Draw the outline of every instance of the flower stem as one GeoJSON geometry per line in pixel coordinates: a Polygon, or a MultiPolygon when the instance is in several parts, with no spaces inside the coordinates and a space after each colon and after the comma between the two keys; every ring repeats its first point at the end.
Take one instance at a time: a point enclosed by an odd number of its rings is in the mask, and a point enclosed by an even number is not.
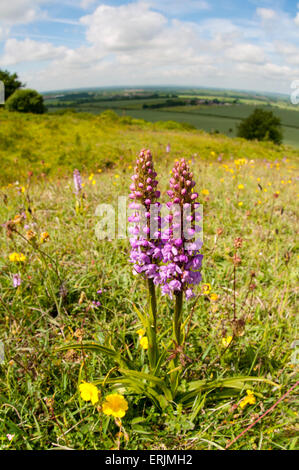
{"type": "Polygon", "coordinates": [[[148,335],[149,343],[149,348],[148,352],[150,365],[152,370],[155,368],[157,360],[158,354],[157,342],[156,338],[157,322],[157,304],[155,286],[152,279],[148,279],[149,303],[150,307],[148,335]]]}
{"type": "Polygon", "coordinates": [[[175,308],[173,326],[174,338],[178,346],[180,346],[181,342],[181,328],[182,316],[183,296],[183,292],[176,293],[176,297],[175,308]]]}

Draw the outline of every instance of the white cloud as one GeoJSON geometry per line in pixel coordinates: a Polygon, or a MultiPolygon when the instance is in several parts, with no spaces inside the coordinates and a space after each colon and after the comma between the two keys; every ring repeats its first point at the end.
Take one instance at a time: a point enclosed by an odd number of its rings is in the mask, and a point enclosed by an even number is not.
{"type": "Polygon", "coordinates": [[[277,16],[276,12],[272,9],[262,8],[257,8],[257,10],[256,11],[258,16],[262,19],[266,21],[272,20],[276,18],[277,16]]]}
{"type": "Polygon", "coordinates": [[[4,53],[2,57],[0,57],[0,64],[3,66],[9,66],[17,64],[24,62],[46,61],[61,58],[65,56],[67,52],[67,48],[63,46],[57,47],[54,46],[50,43],[45,43],[34,41],[30,39],[26,39],[21,41],[14,39],[8,39],[5,43],[4,49],[4,53]]]}
{"type": "Polygon", "coordinates": [[[292,43],[278,41],[276,42],[275,43],[275,47],[277,51],[283,58],[288,64],[299,65],[299,48],[292,43]]]}
{"type": "Polygon", "coordinates": [[[249,63],[253,63],[257,64],[265,62],[265,55],[263,50],[261,47],[251,44],[238,44],[233,47],[228,49],[225,54],[228,58],[234,61],[241,62],[249,63]]]}
{"type": "MultiPolygon", "coordinates": [[[[299,12],[298,12],[295,18],[295,20],[294,20],[296,25],[299,26],[299,12]]],[[[299,6],[298,7],[299,9],[299,6]]]]}
{"type": "Polygon", "coordinates": [[[0,24],[0,41],[3,40],[8,37],[10,30],[10,28],[6,26],[1,26],[0,24]]]}
{"type": "Polygon", "coordinates": [[[162,14],[149,10],[149,4],[142,2],[116,7],[112,7],[104,5],[99,6],[93,14],[81,18],[81,22],[87,27],[87,38],[91,43],[96,44],[101,48],[106,48],[111,51],[130,50],[137,49],[143,47],[150,47],[151,43],[163,29],[167,23],[167,19],[162,14]]]}
{"type": "Polygon", "coordinates": [[[38,16],[40,14],[39,5],[45,2],[45,0],[37,0],[33,2],[30,0],[1,0],[0,5],[0,21],[4,22],[7,24],[15,24],[20,23],[25,24],[34,21],[38,16]]]}

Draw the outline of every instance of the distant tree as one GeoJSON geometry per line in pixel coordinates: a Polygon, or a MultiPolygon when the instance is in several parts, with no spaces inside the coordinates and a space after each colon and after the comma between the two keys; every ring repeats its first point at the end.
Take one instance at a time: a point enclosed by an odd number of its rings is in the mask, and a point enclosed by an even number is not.
{"type": "Polygon", "coordinates": [[[28,113],[43,114],[46,110],[44,104],[43,97],[37,91],[29,89],[25,89],[23,90],[18,90],[13,93],[5,103],[5,107],[10,111],[15,111],[19,112],[28,113]]]}
{"type": "Polygon", "coordinates": [[[8,71],[4,71],[0,69],[0,81],[4,82],[5,90],[5,100],[6,100],[17,90],[25,86],[22,82],[18,80],[18,76],[16,73],[12,74],[8,71]]]}
{"type": "Polygon", "coordinates": [[[281,145],[283,138],[283,134],[281,126],[281,120],[271,111],[266,111],[262,109],[257,108],[251,115],[242,121],[238,127],[238,136],[249,140],[272,141],[276,144],[281,145]]]}

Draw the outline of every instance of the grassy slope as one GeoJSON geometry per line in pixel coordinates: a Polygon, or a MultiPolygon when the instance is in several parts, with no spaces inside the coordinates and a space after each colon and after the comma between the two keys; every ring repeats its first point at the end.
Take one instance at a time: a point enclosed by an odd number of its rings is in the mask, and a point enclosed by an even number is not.
{"type": "Polygon", "coordinates": [[[166,158],[165,151],[167,143],[171,142],[173,153],[183,153],[187,158],[196,153],[202,158],[210,158],[212,151],[217,154],[222,154],[224,159],[234,158],[263,159],[280,159],[284,156],[299,157],[299,152],[291,148],[277,147],[269,143],[248,142],[241,139],[230,139],[222,135],[212,136],[201,131],[184,131],[180,124],[160,122],[154,124],[128,118],[120,119],[112,113],[107,112],[99,116],[84,114],[68,114],[60,116],[50,114],[42,116],[11,114],[1,111],[0,116],[0,146],[1,166],[0,183],[5,184],[27,176],[27,172],[32,170],[37,174],[42,173],[46,175],[64,174],[77,167],[81,170],[88,171],[98,167],[103,169],[115,166],[122,167],[123,162],[133,162],[136,154],[143,146],[151,147],[154,153],[160,158],[166,158]]]}
{"type": "MultiPolygon", "coordinates": [[[[115,446],[117,427],[88,405],[80,402],[76,391],[79,370],[84,361],[83,379],[91,380],[107,372],[114,365],[111,361],[89,353],[85,358],[80,354],[58,354],[52,348],[78,338],[111,341],[117,350],[124,350],[125,343],[141,367],[145,360],[138,346],[136,330],[139,326],[131,301],[142,307],[146,305],[143,281],[132,276],[128,258],[129,249],[127,240],[100,242],[94,236],[96,206],[104,201],[115,205],[117,196],[126,194],[132,172],[131,163],[137,150],[145,144],[153,149],[163,192],[166,188],[173,158],[195,154],[193,166],[198,189],[209,189],[210,195],[199,197],[204,205],[204,253],[203,278],[220,298],[213,304],[208,296],[202,296],[195,310],[186,352],[193,360],[185,377],[200,378],[250,374],[267,377],[282,385],[280,389],[261,384],[252,386],[258,402],[241,410],[237,405],[246,392],[219,403],[207,402],[193,423],[184,411],[157,413],[149,403],[129,397],[129,410],[123,422],[129,437],[128,443],[122,442],[122,449],[209,449],[222,448],[278,400],[295,381],[295,368],[291,361],[292,343],[296,338],[296,267],[299,254],[295,244],[297,193],[295,152],[258,144],[182,131],[164,131],[148,125],[128,126],[104,121],[99,118],[14,116],[1,122],[1,133],[4,125],[11,145],[0,156],[12,165],[4,168],[5,174],[15,178],[32,168],[36,173],[49,170],[53,177],[40,179],[20,192],[15,185],[1,189],[1,193],[0,222],[4,222],[31,206],[27,221],[39,233],[47,229],[51,239],[42,248],[53,260],[46,260],[18,235],[7,239],[4,228],[0,235],[0,335],[6,346],[6,361],[0,368],[0,448],[45,449],[61,446],[78,449],[109,449],[115,446]],[[232,269],[233,240],[238,237],[245,239],[240,254],[243,261],[238,269],[236,298],[238,317],[245,317],[245,332],[223,356],[222,337],[231,334],[230,318],[233,310],[232,269]],[[90,180],[85,175],[85,213],[76,215],[72,178],[53,178],[59,164],[63,174],[77,166],[93,170],[95,176],[90,180]],[[27,255],[27,261],[21,269],[9,262],[8,254],[14,251],[27,255]],[[24,282],[17,290],[12,287],[12,275],[19,272],[24,282]],[[239,167],[233,162],[236,156],[256,160],[239,167]],[[210,151],[225,153],[225,164],[218,163],[210,151]],[[262,158],[279,159],[285,155],[289,158],[283,162],[266,164],[262,158]],[[164,148],[169,140],[173,150],[169,158],[165,159],[164,148]],[[111,160],[118,165],[115,169],[104,169],[104,163],[111,160]],[[95,309],[92,300],[101,300],[101,306],[95,309]],[[53,269],[57,261],[60,280],[53,269]],[[14,434],[13,442],[9,443],[7,433],[14,434]],[[99,288],[106,289],[100,297],[96,292],[99,288]],[[273,198],[274,191],[280,191],[279,198],[273,198]],[[250,283],[254,284],[254,290],[247,290],[250,283]],[[14,127],[18,139],[12,137],[14,127]],[[105,170],[98,175],[98,166],[105,170]],[[20,151],[28,151],[21,158],[20,151]],[[66,160],[58,162],[62,154],[66,160]]],[[[296,413],[294,394],[290,396],[235,444],[232,449],[288,449],[296,447],[296,413]]],[[[170,325],[171,303],[165,299],[160,299],[159,327],[164,331],[170,325]]],[[[186,317],[193,302],[183,310],[186,317]]],[[[18,225],[20,233],[25,234],[25,229],[18,225]]]]}

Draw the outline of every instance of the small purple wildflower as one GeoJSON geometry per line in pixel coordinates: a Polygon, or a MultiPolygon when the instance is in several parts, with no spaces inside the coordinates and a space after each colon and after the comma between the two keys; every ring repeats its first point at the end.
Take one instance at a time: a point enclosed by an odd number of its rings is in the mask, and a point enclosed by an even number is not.
{"type": "Polygon", "coordinates": [[[78,169],[75,169],[73,173],[73,178],[74,182],[75,190],[76,195],[79,195],[82,189],[82,182],[81,175],[78,169]]]}
{"type": "Polygon", "coordinates": [[[20,286],[22,282],[21,277],[19,274],[14,274],[13,277],[13,287],[16,288],[20,286]]]}

